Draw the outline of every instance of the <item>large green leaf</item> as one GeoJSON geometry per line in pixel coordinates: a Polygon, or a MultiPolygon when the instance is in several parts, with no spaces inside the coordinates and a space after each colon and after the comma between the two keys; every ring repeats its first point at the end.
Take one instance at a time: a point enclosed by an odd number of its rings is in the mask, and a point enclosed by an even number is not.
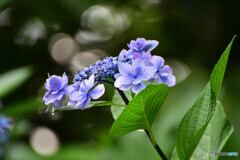
{"type": "Polygon", "coordinates": [[[212,73],[211,76],[210,81],[205,88],[193,105],[188,111],[185,115],[180,123],[177,131],[176,142],[176,147],[179,158],[184,160],[186,159],[190,159],[194,151],[201,140],[204,133],[214,113],[216,105],[216,101],[222,82],[230,50],[233,41],[235,37],[233,39],[214,68],[212,73]]]}
{"type": "Polygon", "coordinates": [[[32,74],[32,69],[28,66],[26,67],[18,68],[7,72],[5,73],[0,75],[0,99],[1,99],[15,89],[24,83],[32,74]]]}
{"type": "MultiPolygon", "coordinates": [[[[126,105],[122,104],[118,104],[110,101],[91,101],[87,107],[86,108],[86,109],[94,106],[110,106],[112,105],[120,107],[124,107],[126,105]]],[[[56,108],[55,112],[62,111],[76,110],[73,105],[69,106],[64,106],[60,108],[56,108]]]]}
{"type": "MultiPolygon", "coordinates": [[[[220,102],[218,102],[216,106],[216,110],[204,133],[200,141],[195,150],[191,156],[191,160],[196,160],[200,159],[209,160],[214,160],[218,158],[217,156],[211,157],[211,152],[221,152],[222,149],[226,142],[229,138],[233,131],[233,126],[228,120],[225,114],[222,106],[220,102]]],[[[172,160],[178,160],[179,158],[175,148],[172,155],[172,160]]]]}
{"type": "Polygon", "coordinates": [[[150,130],[152,126],[158,112],[163,103],[166,98],[168,93],[168,89],[167,85],[163,84],[156,85],[152,84],[153,85],[148,85],[145,89],[135,96],[135,98],[131,101],[129,103],[122,113],[119,116],[114,122],[110,131],[110,135],[113,136],[120,136],[128,133],[135,130],[141,129],[145,129],[150,130]]]}
{"type": "Polygon", "coordinates": [[[188,159],[191,155],[198,143],[212,116],[213,111],[215,107],[215,98],[210,86],[210,84],[208,84],[202,92],[196,101],[193,105],[188,111],[180,123],[177,132],[176,140],[177,138],[176,145],[178,154],[181,160],[182,159],[188,159]]]}
{"type": "Polygon", "coordinates": [[[216,96],[217,99],[220,90],[224,75],[226,69],[227,63],[231,48],[233,42],[236,36],[234,36],[232,40],[226,49],[223,53],[221,57],[215,66],[212,72],[210,79],[211,86],[216,96]]]}
{"type": "MultiPolygon", "coordinates": [[[[125,108],[126,107],[115,106],[117,105],[112,105],[111,108],[111,112],[113,116],[113,117],[116,121],[117,118],[122,112],[125,108]]],[[[124,102],[121,97],[117,90],[116,91],[115,89],[113,98],[112,100],[113,102],[119,104],[123,104],[124,106],[124,102]]],[[[130,102],[132,98],[131,95],[131,90],[127,91],[124,92],[127,97],[130,102]]]]}

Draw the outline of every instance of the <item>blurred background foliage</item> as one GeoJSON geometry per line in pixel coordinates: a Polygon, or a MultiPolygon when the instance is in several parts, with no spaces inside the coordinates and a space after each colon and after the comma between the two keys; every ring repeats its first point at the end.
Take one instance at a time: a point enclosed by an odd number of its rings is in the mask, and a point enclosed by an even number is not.
{"type": "MultiPolygon", "coordinates": [[[[98,107],[82,111],[59,112],[52,116],[45,112],[46,106],[40,101],[45,91],[43,85],[47,77],[47,73],[61,75],[64,71],[70,76],[70,82],[78,70],[106,56],[117,56],[130,40],[142,37],[159,41],[159,46],[152,53],[166,58],[166,62],[174,68],[178,84],[170,90],[169,95],[163,107],[160,111],[154,127],[156,138],[163,151],[170,157],[175,141],[176,128],[184,114],[194,101],[207,82],[212,69],[234,34],[239,35],[240,25],[240,1],[236,0],[225,1],[221,0],[214,0],[210,1],[204,0],[181,1],[173,0],[65,0],[0,0],[0,97],[4,107],[0,112],[11,117],[13,122],[10,141],[5,147],[4,159],[9,160],[67,159],[76,160],[137,159],[141,160],[152,159],[160,159],[148,140],[145,134],[138,132],[134,132],[119,138],[112,138],[108,135],[113,119],[109,107],[98,107]]],[[[240,87],[239,38],[237,38],[233,45],[220,97],[227,115],[236,129],[222,151],[240,152],[240,124],[240,103],[239,99],[240,87]]],[[[113,87],[107,85],[107,91],[102,99],[106,100],[111,99],[114,91],[113,87]]]]}

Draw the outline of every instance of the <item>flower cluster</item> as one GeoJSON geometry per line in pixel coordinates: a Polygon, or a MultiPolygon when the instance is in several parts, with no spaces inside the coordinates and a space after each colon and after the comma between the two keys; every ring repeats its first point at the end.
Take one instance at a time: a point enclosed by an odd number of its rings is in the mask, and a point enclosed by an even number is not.
{"type": "Polygon", "coordinates": [[[97,61],[96,63],[92,65],[85,68],[74,77],[74,82],[83,81],[81,80],[88,79],[92,73],[95,77],[95,80],[100,81],[104,80],[107,78],[112,78],[118,71],[118,63],[126,63],[131,64],[132,62],[132,57],[127,57],[121,56],[123,57],[108,57],[102,60],[97,61]]]}
{"type": "Polygon", "coordinates": [[[67,95],[69,99],[68,105],[74,105],[76,109],[85,109],[88,105],[92,99],[97,99],[103,95],[105,91],[104,85],[100,83],[105,82],[109,82],[113,84],[117,88],[123,91],[131,90],[132,92],[137,94],[147,86],[147,82],[157,82],[158,84],[163,83],[170,87],[175,85],[175,77],[173,74],[173,69],[168,66],[169,65],[164,65],[164,59],[159,56],[152,56],[151,51],[158,46],[158,42],[154,40],[146,40],[143,38],[137,38],[136,41],[132,40],[129,45],[128,43],[129,50],[123,49],[120,53],[118,57],[108,57],[102,60],[98,61],[94,64],[85,68],[76,75],[75,76],[72,85],[68,85],[68,79],[65,72],[62,77],[56,76],[54,75],[49,77],[46,82],[45,87],[48,91],[44,96],[43,99],[46,105],[53,103],[53,114],[55,107],[61,107],[67,95]],[[107,78],[111,78],[114,82],[109,81],[107,78]]]}

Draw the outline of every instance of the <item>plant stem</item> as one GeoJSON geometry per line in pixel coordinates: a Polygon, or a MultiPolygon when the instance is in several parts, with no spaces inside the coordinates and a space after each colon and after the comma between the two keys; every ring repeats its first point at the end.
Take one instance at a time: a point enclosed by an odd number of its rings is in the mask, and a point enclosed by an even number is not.
{"type": "MultiPolygon", "coordinates": [[[[145,129],[146,130],[144,130],[147,135],[152,143],[152,145],[153,145],[155,149],[158,153],[162,159],[163,160],[167,160],[166,156],[164,154],[158,145],[155,139],[151,130],[149,131],[145,129]]],[[[123,91],[122,91],[117,88],[116,88],[122,98],[126,105],[128,105],[129,101],[123,91]]]]}
{"type": "Polygon", "coordinates": [[[155,149],[158,153],[162,159],[163,160],[167,160],[167,158],[164,154],[160,147],[158,145],[153,135],[152,131],[149,132],[149,131],[145,129],[146,130],[144,130],[147,135],[152,143],[152,145],[153,145],[155,149]]]}

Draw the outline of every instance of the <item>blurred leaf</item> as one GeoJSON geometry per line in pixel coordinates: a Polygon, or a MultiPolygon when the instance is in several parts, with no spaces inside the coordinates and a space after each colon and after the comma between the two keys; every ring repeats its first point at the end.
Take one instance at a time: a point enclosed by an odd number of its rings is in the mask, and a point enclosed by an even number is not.
{"type": "Polygon", "coordinates": [[[219,90],[220,90],[224,75],[226,69],[227,63],[231,48],[233,42],[236,36],[236,34],[232,39],[232,40],[226,49],[223,53],[221,57],[215,66],[212,72],[210,79],[211,86],[216,96],[217,99],[219,92],[219,90]]]}
{"type": "Polygon", "coordinates": [[[43,103],[39,101],[35,98],[32,98],[28,99],[15,102],[11,104],[7,105],[2,109],[1,110],[0,112],[3,114],[10,116],[21,116],[31,114],[37,112],[37,111],[42,104],[43,103]]]}
{"type": "MultiPolygon", "coordinates": [[[[214,160],[218,158],[218,156],[212,157],[210,155],[211,152],[221,152],[222,149],[225,144],[231,135],[234,129],[233,126],[228,120],[225,114],[222,106],[220,102],[218,102],[216,106],[216,110],[211,120],[198,145],[193,153],[191,157],[192,160],[205,159],[209,159],[214,160]]],[[[175,148],[174,150],[171,159],[176,160],[180,159],[179,158],[175,148]]]]}
{"type": "MultiPolygon", "coordinates": [[[[125,107],[121,107],[114,105],[112,105],[111,108],[111,112],[113,116],[114,119],[116,120],[119,115],[121,114],[125,107]]],[[[123,104],[123,105],[125,104],[117,90],[116,91],[115,89],[114,94],[112,101],[115,103],[119,104],[123,104]]],[[[132,98],[131,95],[131,91],[129,90],[130,91],[126,91],[124,92],[127,97],[130,102],[132,98]]]]}
{"type": "Polygon", "coordinates": [[[18,68],[7,72],[3,74],[0,75],[0,99],[1,99],[8,94],[13,91],[18,87],[24,83],[32,74],[32,68],[28,66],[26,67],[18,68]]]}
{"type": "Polygon", "coordinates": [[[0,7],[1,7],[10,2],[10,0],[1,0],[0,3],[0,7]]]}
{"type": "Polygon", "coordinates": [[[235,37],[234,35],[233,39],[214,68],[210,79],[210,84],[208,83],[207,85],[196,101],[193,105],[188,111],[183,118],[180,123],[177,131],[176,142],[176,147],[178,155],[180,159],[190,159],[192,156],[194,151],[203,137],[202,137],[215,111],[216,103],[216,99],[219,93],[219,90],[221,86],[229,54],[231,46],[232,43],[235,37]]]}
{"type": "MultiPolygon", "coordinates": [[[[123,107],[126,105],[122,104],[118,104],[110,101],[91,101],[87,107],[84,109],[87,109],[91,107],[98,106],[109,106],[114,105],[119,107],[123,107]]],[[[60,108],[56,108],[55,112],[62,111],[77,110],[73,107],[75,106],[64,106],[60,108]]]]}
{"type": "Polygon", "coordinates": [[[135,130],[141,129],[145,129],[150,130],[152,126],[158,112],[163,103],[167,96],[168,92],[168,86],[164,84],[154,85],[153,83],[152,85],[148,85],[145,89],[138,94],[136,96],[133,100],[129,102],[129,103],[122,113],[119,116],[113,124],[109,134],[112,136],[120,136],[128,133],[135,130]]]}

